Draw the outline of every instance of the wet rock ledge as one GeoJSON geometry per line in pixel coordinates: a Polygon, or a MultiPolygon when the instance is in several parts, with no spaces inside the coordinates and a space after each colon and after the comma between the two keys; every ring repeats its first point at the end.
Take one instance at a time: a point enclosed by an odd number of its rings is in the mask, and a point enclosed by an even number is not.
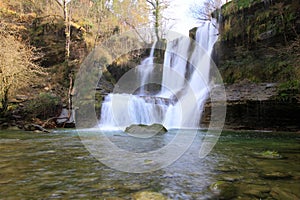
{"type": "MultiPolygon", "coordinates": [[[[300,99],[299,94],[288,95],[288,92],[282,93],[277,83],[260,83],[242,82],[230,85],[225,85],[227,110],[226,112],[225,129],[248,130],[260,130],[283,131],[287,131],[300,132],[300,99]]],[[[208,127],[211,117],[211,99],[208,99],[206,103],[201,122],[202,127],[208,127]]],[[[221,90],[217,87],[213,90],[216,91],[213,99],[217,99],[218,102],[218,96],[221,90]]]]}

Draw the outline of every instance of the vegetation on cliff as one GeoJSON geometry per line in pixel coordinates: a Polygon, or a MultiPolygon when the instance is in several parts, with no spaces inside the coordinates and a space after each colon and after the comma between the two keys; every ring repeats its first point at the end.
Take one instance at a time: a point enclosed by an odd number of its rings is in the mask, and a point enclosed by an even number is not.
{"type": "MultiPolygon", "coordinates": [[[[70,103],[69,97],[72,93],[72,87],[74,78],[82,62],[90,50],[113,35],[121,33],[130,29],[136,30],[140,27],[146,24],[151,23],[148,17],[152,8],[144,1],[140,0],[136,1],[75,0],[68,1],[52,0],[42,0],[38,1],[30,0],[2,0],[0,3],[0,34],[2,45],[0,73],[1,78],[8,87],[1,83],[0,125],[7,122],[12,125],[23,126],[23,120],[41,124],[40,119],[44,120],[48,118],[56,118],[59,114],[63,106],[70,103]],[[16,76],[11,75],[12,69],[19,70],[16,76]],[[30,71],[35,72],[42,72],[45,76],[38,76],[30,71]],[[69,36],[69,50],[66,41],[69,36]],[[68,50],[70,51],[68,58],[65,56],[68,50]],[[10,78],[11,83],[7,83],[7,78],[10,78]],[[69,32],[66,31],[68,27],[69,32]]],[[[104,74],[108,86],[115,81],[109,71],[105,69],[104,74]]]]}
{"type": "Polygon", "coordinates": [[[34,83],[34,79],[38,81],[37,76],[43,74],[43,70],[39,66],[34,63],[35,57],[32,49],[28,47],[23,43],[13,36],[3,32],[0,32],[0,39],[1,42],[0,47],[1,48],[0,55],[0,86],[1,84],[0,93],[0,113],[6,112],[8,108],[9,98],[10,96],[14,95],[17,91],[34,83]]]}
{"type": "Polygon", "coordinates": [[[219,67],[226,83],[233,83],[242,81],[246,79],[253,82],[277,82],[281,84],[280,90],[289,90],[296,94],[300,92],[300,61],[300,15],[299,11],[300,5],[299,1],[285,0],[262,1],[250,0],[235,0],[225,4],[222,8],[222,14],[220,32],[221,34],[220,51],[225,53],[220,53],[219,67]]]}

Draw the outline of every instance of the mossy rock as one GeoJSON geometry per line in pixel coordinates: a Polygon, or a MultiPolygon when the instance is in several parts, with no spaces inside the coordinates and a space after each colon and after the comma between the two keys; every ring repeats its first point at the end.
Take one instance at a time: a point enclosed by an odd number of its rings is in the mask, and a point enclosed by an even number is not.
{"type": "Polygon", "coordinates": [[[143,192],[138,192],[134,194],[133,195],[133,200],[167,200],[167,197],[166,197],[159,193],[155,192],[145,191],[141,191],[143,192]]]}
{"type": "Polygon", "coordinates": [[[237,192],[237,188],[231,183],[224,181],[218,181],[210,185],[209,189],[218,196],[218,199],[231,199],[235,197],[236,197],[237,192]]]}
{"type": "Polygon", "coordinates": [[[196,34],[198,27],[195,27],[189,30],[189,36],[190,38],[195,40],[196,38],[196,34]]]}
{"type": "Polygon", "coordinates": [[[253,155],[255,158],[266,159],[281,159],[284,157],[277,152],[278,151],[274,151],[266,150],[268,151],[264,151],[262,152],[256,153],[253,155]]]}
{"type": "Polygon", "coordinates": [[[135,125],[131,125],[125,129],[125,132],[133,136],[143,138],[147,138],[151,137],[155,135],[161,135],[167,132],[167,130],[164,126],[160,124],[156,124],[148,125],[141,124],[135,125]]]}
{"type": "Polygon", "coordinates": [[[220,190],[220,187],[227,182],[223,181],[218,181],[210,185],[210,189],[211,191],[215,191],[220,190]]]}
{"type": "Polygon", "coordinates": [[[288,179],[292,178],[292,175],[288,173],[275,171],[276,172],[272,171],[274,172],[270,171],[272,172],[266,171],[268,172],[262,172],[260,173],[260,177],[264,178],[265,179],[275,180],[282,179],[288,179]]]}

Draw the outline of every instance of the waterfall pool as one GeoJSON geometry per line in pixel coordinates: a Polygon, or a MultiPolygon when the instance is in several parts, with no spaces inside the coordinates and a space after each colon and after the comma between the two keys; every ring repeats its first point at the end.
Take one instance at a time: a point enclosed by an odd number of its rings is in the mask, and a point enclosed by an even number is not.
{"type": "MultiPolygon", "coordinates": [[[[198,158],[199,143],[206,133],[200,131],[191,147],[181,158],[171,165],[156,172],[136,174],[121,172],[108,168],[95,159],[85,148],[76,132],[71,130],[61,130],[51,134],[41,134],[18,131],[0,131],[0,199],[131,199],[134,193],[142,191],[151,191],[160,193],[171,199],[300,199],[300,170],[299,166],[300,154],[300,133],[245,132],[223,132],[214,148],[209,155],[202,159],[198,158]]],[[[142,142],[138,139],[133,139],[121,132],[111,132],[107,134],[108,138],[122,148],[139,152],[147,151],[159,148],[165,145],[175,136],[171,131],[167,134],[153,137],[142,142]]]]}

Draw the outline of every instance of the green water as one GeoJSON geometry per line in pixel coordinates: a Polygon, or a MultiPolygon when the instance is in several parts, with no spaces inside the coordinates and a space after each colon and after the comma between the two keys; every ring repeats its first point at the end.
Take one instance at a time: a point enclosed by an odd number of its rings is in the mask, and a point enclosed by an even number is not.
{"type": "MultiPolygon", "coordinates": [[[[151,173],[133,174],[116,171],[105,166],[95,159],[85,148],[76,132],[68,131],[63,131],[52,134],[41,134],[26,132],[10,132],[0,131],[0,199],[107,199],[111,198],[131,199],[133,194],[140,191],[151,191],[158,192],[171,199],[300,199],[300,170],[299,166],[300,150],[300,135],[295,133],[282,133],[226,132],[222,134],[212,152],[202,160],[197,156],[203,133],[199,133],[191,148],[182,157],[169,167],[151,173]],[[263,157],[262,152],[274,152],[275,157],[263,157]]],[[[130,138],[119,133],[108,136],[111,140],[126,148],[134,147],[139,151],[158,148],[168,143],[173,137],[172,133],[150,139],[143,143],[138,140],[130,140],[130,138]]]]}

